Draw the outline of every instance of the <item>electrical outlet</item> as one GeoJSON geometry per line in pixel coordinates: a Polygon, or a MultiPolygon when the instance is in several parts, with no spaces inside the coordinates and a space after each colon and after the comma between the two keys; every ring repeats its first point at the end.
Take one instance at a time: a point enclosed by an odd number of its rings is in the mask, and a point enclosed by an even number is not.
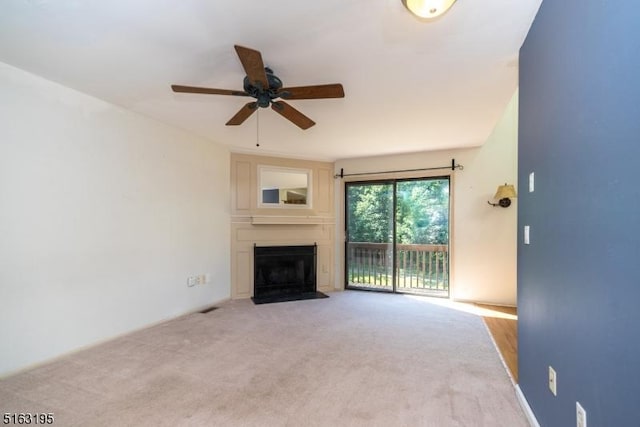
{"type": "Polygon", "coordinates": [[[206,276],[203,274],[198,276],[199,280],[199,284],[202,285],[204,285],[206,282],[206,276]]]}
{"type": "Polygon", "coordinates": [[[549,374],[548,378],[549,378],[548,382],[550,391],[552,392],[554,396],[557,396],[557,379],[556,372],[550,365],[549,367],[549,374]]]}
{"type": "Polygon", "coordinates": [[[587,420],[586,413],[585,409],[581,406],[579,402],[576,402],[576,426],[579,427],[587,427],[587,420]]]}

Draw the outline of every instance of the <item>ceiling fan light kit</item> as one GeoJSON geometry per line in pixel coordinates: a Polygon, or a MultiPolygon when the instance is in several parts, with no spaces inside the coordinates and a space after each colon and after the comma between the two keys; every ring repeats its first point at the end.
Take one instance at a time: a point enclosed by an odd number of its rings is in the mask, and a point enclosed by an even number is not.
{"type": "Polygon", "coordinates": [[[443,14],[454,4],[456,0],[402,0],[402,2],[408,10],[416,16],[423,19],[433,19],[443,14]]]}
{"type": "Polygon", "coordinates": [[[341,84],[331,84],[291,87],[284,87],[282,82],[269,67],[265,67],[260,52],[243,46],[234,45],[236,52],[246,73],[243,82],[243,91],[176,85],[171,86],[174,92],[201,94],[210,94],[253,97],[255,100],[244,105],[225,125],[232,126],[241,124],[259,108],[265,108],[269,107],[302,129],[307,129],[316,124],[315,122],[287,103],[279,98],[288,100],[311,99],[343,98],[345,93],[341,84]]]}

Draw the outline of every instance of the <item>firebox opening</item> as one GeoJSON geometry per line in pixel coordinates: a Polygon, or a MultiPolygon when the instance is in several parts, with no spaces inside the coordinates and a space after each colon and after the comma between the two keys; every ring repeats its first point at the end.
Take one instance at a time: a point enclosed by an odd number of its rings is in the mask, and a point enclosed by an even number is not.
{"type": "Polygon", "coordinates": [[[317,263],[317,244],[301,246],[254,246],[254,295],[252,299],[255,304],[289,301],[305,299],[325,298],[328,296],[317,291],[316,267],[317,263]]]}

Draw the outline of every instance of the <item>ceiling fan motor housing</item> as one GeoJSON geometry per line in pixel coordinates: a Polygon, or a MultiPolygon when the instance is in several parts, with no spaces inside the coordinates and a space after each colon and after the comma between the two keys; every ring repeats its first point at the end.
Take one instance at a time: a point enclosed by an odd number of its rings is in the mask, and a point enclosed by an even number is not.
{"type": "Polygon", "coordinates": [[[265,67],[266,78],[269,85],[269,89],[262,88],[261,84],[255,85],[251,83],[248,76],[245,76],[243,81],[244,91],[252,97],[256,98],[258,106],[264,108],[269,106],[273,99],[280,97],[280,94],[276,93],[281,89],[283,85],[282,81],[276,76],[275,76],[270,68],[265,67]]]}

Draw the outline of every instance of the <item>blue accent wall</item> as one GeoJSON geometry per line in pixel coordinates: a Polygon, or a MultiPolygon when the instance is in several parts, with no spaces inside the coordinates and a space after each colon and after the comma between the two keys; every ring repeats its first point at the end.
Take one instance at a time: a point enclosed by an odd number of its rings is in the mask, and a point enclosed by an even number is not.
{"type": "Polygon", "coordinates": [[[577,400],[587,410],[588,427],[615,427],[640,426],[640,2],[636,0],[544,0],[521,50],[520,63],[518,236],[519,379],[522,390],[542,427],[576,426],[575,404],[577,400]],[[557,371],[558,396],[554,398],[547,386],[549,364],[557,371]],[[523,245],[523,225],[531,226],[531,245],[523,245]],[[528,193],[528,175],[535,171],[535,192],[528,193]]]}

